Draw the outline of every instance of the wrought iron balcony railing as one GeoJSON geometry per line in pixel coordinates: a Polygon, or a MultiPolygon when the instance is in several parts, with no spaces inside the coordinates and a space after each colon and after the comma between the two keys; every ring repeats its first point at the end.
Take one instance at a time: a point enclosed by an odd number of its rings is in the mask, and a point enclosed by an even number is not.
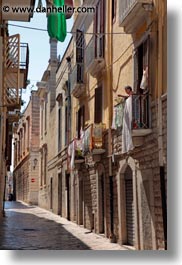
{"type": "Polygon", "coordinates": [[[78,98],[83,94],[85,90],[84,75],[84,64],[82,63],[76,63],[76,64],[72,70],[71,75],[70,73],[70,77],[71,93],[77,98],[78,98]]]}
{"type": "Polygon", "coordinates": [[[104,54],[104,37],[103,35],[97,36],[99,35],[94,35],[91,39],[86,48],[85,53],[85,64],[86,72],[90,73],[91,75],[95,76],[103,69],[105,65],[104,54]]]}
{"type": "Polygon", "coordinates": [[[140,94],[138,95],[132,95],[132,109],[133,113],[132,126],[133,130],[142,129],[149,129],[150,127],[150,110],[149,99],[149,95],[147,94],[140,94]]]}

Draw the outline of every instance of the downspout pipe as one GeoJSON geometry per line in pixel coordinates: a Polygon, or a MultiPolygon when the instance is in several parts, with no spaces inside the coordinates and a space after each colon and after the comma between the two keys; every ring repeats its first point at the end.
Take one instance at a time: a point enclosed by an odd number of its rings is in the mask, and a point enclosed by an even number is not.
{"type": "MultiPolygon", "coordinates": [[[[108,144],[109,174],[110,194],[110,241],[113,243],[117,242],[116,241],[116,237],[114,234],[114,210],[113,191],[113,177],[112,158],[112,152],[113,154],[112,145],[112,135],[111,131],[112,119],[112,96],[113,98],[112,90],[112,86],[113,82],[112,78],[112,62],[113,62],[112,58],[113,54],[112,49],[112,38],[113,38],[112,34],[108,34],[107,37],[108,46],[107,56],[108,54],[107,60],[107,64],[111,66],[110,68],[109,66],[107,71],[108,83],[108,90],[107,88],[108,94],[107,100],[108,102],[108,124],[109,128],[108,133],[108,144]]],[[[112,32],[112,12],[107,12],[108,14],[108,22],[107,20],[108,26],[108,32],[112,32]]],[[[112,1],[106,1],[108,10],[112,10],[112,1]]]]}

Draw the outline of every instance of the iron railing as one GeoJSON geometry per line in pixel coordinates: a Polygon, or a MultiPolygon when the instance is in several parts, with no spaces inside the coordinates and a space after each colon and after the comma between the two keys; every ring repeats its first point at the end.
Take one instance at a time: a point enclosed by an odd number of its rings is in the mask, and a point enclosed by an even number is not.
{"type": "Polygon", "coordinates": [[[75,86],[75,85],[79,84],[83,84],[84,82],[84,64],[82,63],[76,63],[76,64],[73,69],[70,75],[71,93],[74,90],[75,86]]]}
{"type": "Polygon", "coordinates": [[[101,35],[94,35],[89,42],[86,48],[85,55],[85,60],[86,68],[88,68],[93,61],[93,60],[98,59],[103,59],[104,57],[104,37],[101,33],[101,35]]]}
{"type": "Polygon", "coordinates": [[[132,95],[132,116],[133,114],[132,123],[132,128],[135,129],[149,129],[150,127],[150,106],[149,95],[147,94],[141,94],[137,95],[132,95]]]}

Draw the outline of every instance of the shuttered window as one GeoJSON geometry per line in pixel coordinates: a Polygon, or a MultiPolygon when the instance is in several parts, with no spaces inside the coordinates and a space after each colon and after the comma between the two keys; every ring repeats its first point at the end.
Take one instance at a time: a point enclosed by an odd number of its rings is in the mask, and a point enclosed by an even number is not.
{"type": "Polygon", "coordinates": [[[78,83],[82,83],[84,78],[84,64],[83,66],[84,60],[84,35],[82,31],[78,30],[77,29],[76,38],[76,55],[77,71],[77,81],[78,83]]]}
{"type": "Polygon", "coordinates": [[[94,19],[94,33],[96,33],[95,38],[95,57],[104,57],[104,48],[105,38],[104,34],[100,34],[105,32],[105,2],[104,0],[100,0],[97,5],[96,7],[96,11],[94,19]]]}
{"type": "Polygon", "coordinates": [[[76,126],[77,134],[77,138],[80,139],[81,134],[81,130],[84,130],[85,122],[85,106],[82,106],[79,110],[76,115],[76,126]]]}
{"type": "Polygon", "coordinates": [[[113,24],[115,22],[116,18],[116,0],[112,0],[112,18],[113,24]]]}
{"type": "Polygon", "coordinates": [[[82,63],[84,60],[84,36],[82,31],[77,29],[76,36],[76,62],[78,63],[82,63]]]}
{"type": "Polygon", "coordinates": [[[103,102],[102,98],[103,90],[101,85],[100,87],[96,88],[95,91],[95,118],[94,116],[95,123],[101,123],[102,121],[102,116],[103,102]]]}
{"type": "Polygon", "coordinates": [[[69,107],[65,106],[65,147],[68,143],[68,108],[69,107]]]}
{"type": "Polygon", "coordinates": [[[60,106],[58,110],[58,151],[60,151],[62,147],[62,107],[60,106]]]}

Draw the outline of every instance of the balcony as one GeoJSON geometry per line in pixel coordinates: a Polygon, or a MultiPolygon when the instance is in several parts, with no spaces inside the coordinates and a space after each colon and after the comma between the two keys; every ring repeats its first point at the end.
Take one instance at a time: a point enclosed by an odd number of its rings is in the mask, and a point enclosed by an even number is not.
{"type": "MultiPolygon", "coordinates": [[[[151,134],[152,133],[151,124],[150,98],[148,94],[134,94],[136,95],[132,95],[132,119],[131,130],[132,128],[131,134],[134,147],[138,147],[143,145],[145,142],[145,137],[151,134]]],[[[122,136],[123,116],[124,102],[123,102],[116,105],[114,110],[115,116],[114,116],[112,128],[115,130],[117,130],[114,134],[113,142],[113,146],[114,154],[117,155],[121,155],[122,153],[122,148],[123,144],[122,142],[123,138],[122,136]]]]}
{"type": "Polygon", "coordinates": [[[74,97],[79,98],[85,93],[85,89],[86,87],[84,81],[84,64],[82,63],[76,63],[76,64],[72,70],[71,74],[70,75],[71,92],[74,97]]]}
{"type": "Polygon", "coordinates": [[[86,48],[85,55],[85,64],[86,72],[91,74],[94,78],[95,77],[102,71],[105,66],[104,51],[104,36],[93,36],[88,44],[86,48]]]}
{"type": "Polygon", "coordinates": [[[3,12],[3,8],[2,11],[2,18],[3,20],[14,21],[21,21],[26,22],[30,21],[30,20],[33,16],[33,11],[35,4],[35,0],[15,0],[17,1],[11,0],[2,0],[2,8],[3,6],[7,6],[10,8],[9,11],[10,12],[3,12]],[[15,9],[15,11],[17,10],[17,12],[15,12],[14,13],[12,8],[16,8],[18,7],[22,8],[22,13],[20,10],[15,9]],[[24,13],[23,11],[24,9],[24,13]]]}
{"type": "Polygon", "coordinates": [[[133,33],[136,31],[137,27],[141,25],[147,19],[149,15],[148,13],[153,10],[152,9],[153,5],[152,6],[153,2],[152,0],[121,0],[119,6],[119,18],[120,26],[124,27],[124,31],[129,34],[133,33]]]}
{"type": "Polygon", "coordinates": [[[133,95],[132,98],[132,107],[133,113],[132,128],[132,132],[133,142],[135,147],[143,145],[144,141],[144,137],[152,133],[152,130],[150,124],[150,104],[149,95],[147,94],[142,95],[144,94],[140,95],[133,95]]]}
{"type": "Polygon", "coordinates": [[[83,140],[82,138],[83,148],[83,154],[85,155],[89,153],[93,155],[100,155],[106,152],[105,151],[103,144],[103,133],[105,130],[105,125],[103,124],[92,124],[84,131],[83,140]]]}
{"type": "Polygon", "coordinates": [[[41,99],[43,99],[41,100],[45,99],[48,93],[48,89],[47,82],[45,81],[39,81],[41,82],[37,82],[36,85],[38,88],[38,94],[40,98],[41,99]]]}
{"type": "Polygon", "coordinates": [[[9,108],[20,108],[21,99],[20,94],[20,89],[22,88],[26,88],[27,84],[28,67],[29,63],[29,51],[28,44],[26,43],[20,43],[20,38],[19,34],[8,37],[6,38],[5,38],[4,61],[4,77],[3,81],[4,85],[4,101],[5,105],[9,108]]]}

